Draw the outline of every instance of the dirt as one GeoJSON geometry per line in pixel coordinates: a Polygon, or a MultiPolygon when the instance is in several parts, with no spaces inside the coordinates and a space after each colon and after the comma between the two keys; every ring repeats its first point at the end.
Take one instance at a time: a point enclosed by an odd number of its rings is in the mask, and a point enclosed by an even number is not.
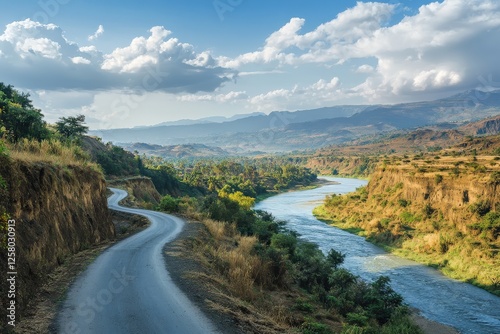
{"type": "Polygon", "coordinates": [[[198,308],[208,317],[222,334],[228,334],[245,333],[248,331],[232,317],[226,313],[218,311],[213,307],[226,303],[221,297],[202,284],[200,278],[208,274],[200,263],[196,260],[189,257],[186,251],[190,243],[197,242],[196,238],[204,227],[202,223],[196,222],[189,222],[174,242],[167,244],[164,248],[165,263],[168,271],[172,279],[175,283],[198,308]]]}

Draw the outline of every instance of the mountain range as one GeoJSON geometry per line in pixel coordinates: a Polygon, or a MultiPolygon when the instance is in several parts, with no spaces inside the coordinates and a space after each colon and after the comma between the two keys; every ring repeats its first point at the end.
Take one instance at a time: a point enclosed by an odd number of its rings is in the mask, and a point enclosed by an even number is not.
{"type": "Polygon", "coordinates": [[[111,141],[118,144],[144,143],[162,145],[172,145],[201,143],[205,145],[219,147],[230,153],[243,154],[254,151],[275,152],[287,152],[295,150],[314,149],[334,144],[338,144],[381,133],[427,126],[436,126],[446,129],[455,128],[474,121],[500,114],[500,90],[485,92],[477,90],[471,90],[438,100],[390,105],[361,105],[339,106],[292,112],[284,111],[272,112],[268,115],[260,114],[252,114],[236,119],[228,119],[216,123],[207,118],[182,124],[160,124],[155,126],[127,129],[116,129],[91,131],[91,134],[101,137],[105,141],[111,141]]]}

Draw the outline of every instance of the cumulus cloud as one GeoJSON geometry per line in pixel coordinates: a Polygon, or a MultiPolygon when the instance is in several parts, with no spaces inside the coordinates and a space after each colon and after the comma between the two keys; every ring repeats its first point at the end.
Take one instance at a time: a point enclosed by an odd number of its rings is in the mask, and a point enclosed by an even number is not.
{"type": "Polygon", "coordinates": [[[305,19],[299,18],[293,18],[281,28],[269,36],[260,50],[243,54],[233,59],[222,57],[217,60],[224,66],[237,68],[250,63],[265,63],[276,62],[284,64],[297,64],[307,62],[322,62],[341,59],[345,56],[343,50],[339,46],[351,44],[362,38],[370,35],[389,19],[394,9],[395,5],[369,2],[369,3],[358,2],[355,7],[338,14],[336,18],[319,26],[314,30],[304,34],[299,34],[305,23],[305,19]],[[296,53],[292,50],[299,51],[296,53]]]}
{"type": "MultiPolygon", "coordinates": [[[[28,19],[8,24],[0,39],[1,58],[0,69],[4,80],[17,86],[29,89],[64,90],[78,89],[91,90],[116,90],[123,89],[132,90],[136,93],[154,91],[194,93],[200,91],[210,92],[215,90],[235,75],[235,71],[217,66],[208,52],[196,53],[193,46],[182,42],[171,36],[171,32],[162,27],[154,27],[149,31],[150,35],[146,37],[135,37],[129,46],[118,48],[109,54],[103,54],[94,46],[80,46],[66,39],[61,28],[52,24],[42,24],[28,19]]],[[[94,36],[98,36],[104,31],[100,27],[94,36]]]]}
{"type": "Polygon", "coordinates": [[[328,66],[339,65],[350,59],[374,59],[378,62],[375,67],[368,65],[359,66],[354,72],[369,74],[365,82],[353,88],[350,92],[355,92],[371,101],[389,99],[393,96],[407,96],[439,91],[454,91],[470,88],[479,85],[478,77],[490,75],[499,76],[500,72],[496,55],[500,53],[500,44],[492,42],[500,39],[500,2],[492,0],[446,0],[421,6],[415,15],[405,17],[399,22],[391,26],[387,25],[397,6],[391,4],[370,2],[358,2],[354,7],[339,14],[332,20],[323,24],[308,32],[301,32],[306,20],[299,18],[293,18],[280,29],[269,36],[261,49],[241,55],[232,59],[223,57],[217,59],[224,66],[241,69],[248,64],[264,64],[275,63],[278,69],[288,65],[297,66],[308,63],[319,64],[328,66]]]}
{"type": "Polygon", "coordinates": [[[98,38],[104,33],[104,29],[103,25],[99,25],[98,29],[96,31],[93,35],[88,36],[88,41],[92,41],[98,38]]]}
{"type": "Polygon", "coordinates": [[[356,71],[358,73],[373,73],[375,69],[373,68],[375,67],[365,64],[360,66],[359,66],[356,71]]]}

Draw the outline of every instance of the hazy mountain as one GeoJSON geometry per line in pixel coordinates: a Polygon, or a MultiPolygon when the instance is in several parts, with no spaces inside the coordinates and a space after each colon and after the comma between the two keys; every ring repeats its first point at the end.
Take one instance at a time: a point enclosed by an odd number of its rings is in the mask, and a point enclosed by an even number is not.
{"type": "Polygon", "coordinates": [[[143,154],[155,156],[159,156],[165,158],[179,158],[202,157],[214,157],[229,156],[228,152],[218,147],[213,147],[201,144],[194,144],[172,145],[166,146],[142,143],[135,143],[131,144],[120,145],[127,150],[132,152],[136,151],[140,154],[143,154]]]}
{"type": "Polygon", "coordinates": [[[100,130],[91,131],[91,134],[101,137],[104,141],[123,142],[121,143],[144,142],[158,144],[172,144],[193,142],[193,140],[184,141],[184,139],[204,137],[214,135],[220,136],[221,135],[244,132],[256,132],[267,129],[276,130],[284,127],[289,124],[339,117],[340,116],[350,116],[365,109],[367,106],[336,106],[330,107],[292,112],[285,111],[273,112],[268,115],[258,113],[254,113],[247,117],[240,118],[241,115],[232,116],[235,120],[218,123],[212,121],[222,118],[216,117],[212,117],[196,120],[209,123],[204,123],[169,125],[159,125],[148,127],[141,127],[129,129],[122,129],[100,130]]]}
{"type": "Polygon", "coordinates": [[[253,116],[266,115],[261,112],[254,112],[247,114],[240,114],[229,117],[219,116],[207,117],[199,119],[194,120],[188,119],[184,119],[176,121],[163,122],[152,126],[155,126],[153,127],[162,126],[185,125],[201,124],[214,123],[219,123],[228,122],[232,121],[253,116]]]}
{"type": "Polygon", "coordinates": [[[222,123],[216,123],[149,127],[137,129],[120,129],[100,131],[93,131],[92,134],[100,136],[106,141],[123,142],[144,142],[152,144],[176,144],[201,143],[240,153],[257,150],[270,152],[275,151],[290,151],[298,149],[312,149],[345,142],[365,136],[391,131],[443,124],[448,128],[492,116],[500,114],[500,91],[486,92],[471,90],[447,98],[431,101],[390,105],[354,106],[341,106],[292,112],[273,112],[268,115],[256,115],[222,123]]]}

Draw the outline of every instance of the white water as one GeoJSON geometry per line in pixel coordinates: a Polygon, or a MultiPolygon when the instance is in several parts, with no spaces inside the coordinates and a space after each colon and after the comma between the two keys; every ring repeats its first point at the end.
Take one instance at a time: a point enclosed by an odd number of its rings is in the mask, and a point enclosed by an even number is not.
{"type": "Polygon", "coordinates": [[[368,182],[362,180],[324,177],[340,184],[326,185],[316,189],[286,193],[271,197],[255,205],[255,209],[268,211],[278,219],[287,221],[287,227],[299,233],[303,239],[316,243],[324,253],[333,248],[347,255],[343,266],[355,274],[367,280],[371,280],[380,275],[390,276],[392,288],[403,296],[407,304],[421,310],[421,314],[429,319],[452,326],[462,333],[493,334],[500,334],[500,298],[474,286],[447,278],[436,270],[392,255],[377,247],[367,242],[363,238],[330,226],[316,219],[312,213],[313,208],[322,203],[325,196],[333,193],[342,194],[351,192],[368,182]]]}

